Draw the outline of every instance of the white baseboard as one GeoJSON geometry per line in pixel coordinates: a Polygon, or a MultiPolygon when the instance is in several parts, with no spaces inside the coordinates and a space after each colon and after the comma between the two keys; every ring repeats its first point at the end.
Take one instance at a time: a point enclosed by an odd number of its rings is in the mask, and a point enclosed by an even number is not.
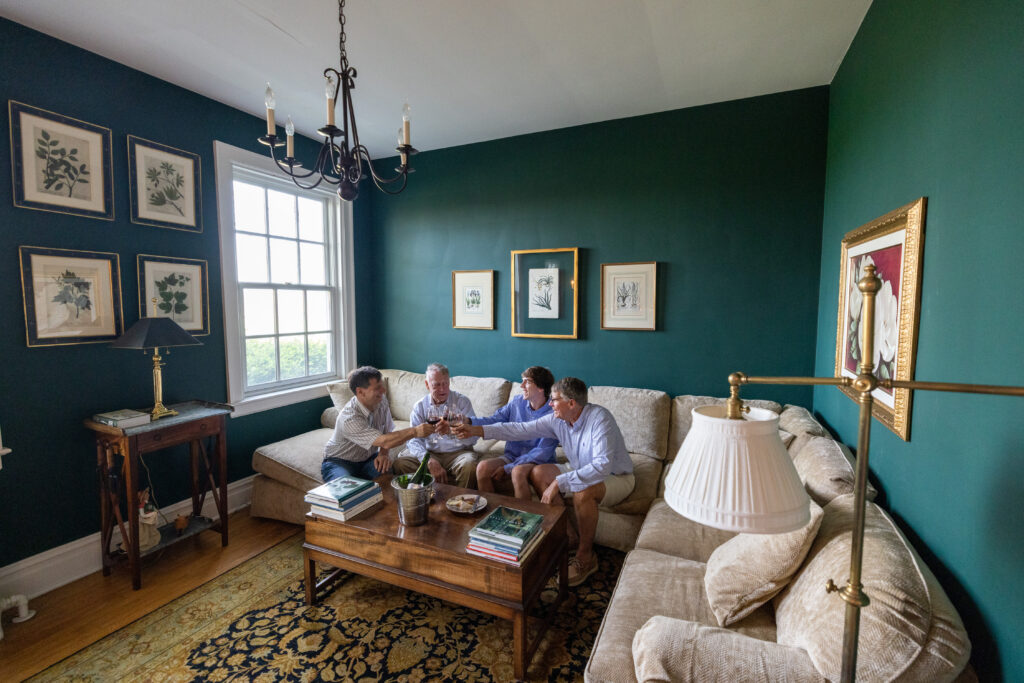
{"type": "MultiPolygon", "coordinates": [[[[100,532],[96,533],[0,568],[0,596],[25,595],[30,599],[102,569],[102,559],[100,549],[100,532]]],[[[248,507],[251,501],[253,475],[228,484],[229,513],[248,507]]],[[[186,499],[160,509],[167,519],[172,520],[180,514],[191,514],[192,499],[186,499]]],[[[203,516],[216,517],[216,508],[212,495],[207,494],[202,512],[203,516]]],[[[111,547],[116,547],[120,540],[120,532],[115,526],[111,547]]]]}

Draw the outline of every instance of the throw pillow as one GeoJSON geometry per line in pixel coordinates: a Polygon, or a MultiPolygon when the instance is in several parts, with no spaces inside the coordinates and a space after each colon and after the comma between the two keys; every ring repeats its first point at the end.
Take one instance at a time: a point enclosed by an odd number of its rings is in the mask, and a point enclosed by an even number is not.
{"type": "Polygon", "coordinates": [[[334,406],[339,409],[343,408],[354,395],[350,389],[347,382],[339,382],[335,383],[331,383],[327,385],[327,390],[334,406]]]}
{"type": "MultiPolygon", "coordinates": [[[[854,492],[856,474],[853,455],[846,446],[828,437],[810,437],[793,457],[794,465],[808,493],[815,502],[822,506],[826,505],[838,496],[854,492]]],[[[867,500],[874,500],[878,493],[868,481],[866,492],[867,500]]]]}
{"type": "Polygon", "coordinates": [[[716,548],[709,558],[704,579],[708,600],[720,626],[727,626],[747,616],[782,590],[794,575],[808,553],[822,520],[823,509],[810,500],[811,518],[805,526],[795,531],[779,534],[740,534],[716,548]]]}

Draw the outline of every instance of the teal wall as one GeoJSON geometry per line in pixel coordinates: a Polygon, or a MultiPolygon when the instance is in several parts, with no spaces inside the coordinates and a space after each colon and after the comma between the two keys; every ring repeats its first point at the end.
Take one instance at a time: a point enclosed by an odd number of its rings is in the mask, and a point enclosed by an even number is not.
{"type": "MultiPolygon", "coordinates": [[[[266,127],[256,118],[0,18],[0,90],[3,94],[3,118],[7,118],[6,100],[12,99],[112,129],[115,219],[111,222],[13,207],[9,137],[0,135],[0,230],[0,397],[0,425],[5,445],[14,449],[0,469],[0,567],[98,531],[99,523],[95,451],[82,419],[97,412],[126,407],[142,407],[152,402],[151,361],[140,352],[112,349],[105,343],[45,348],[26,348],[18,258],[19,244],[114,252],[120,257],[124,320],[127,327],[138,319],[137,253],[205,259],[209,267],[211,335],[199,337],[204,346],[175,349],[166,357],[164,397],[167,404],[194,398],[226,400],[223,326],[213,149],[214,139],[262,153],[266,149],[254,141],[266,127]],[[126,138],[129,133],[201,155],[203,232],[197,234],[130,223],[126,138]]],[[[250,461],[253,448],[319,425],[319,414],[329,402],[326,398],[228,421],[229,473],[232,480],[251,474],[250,461]]],[[[183,448],[146,456],[160,504],[167,505],[188,497],[187,454],[183,448]]],[[[312,141],[300,139],[296,142],[307,157],[316,153],[312,141]]]]}
{"type": "MultiPolygon", "coordinates": [[[[729,372],[804,374],[812,371],[818,278],[828,89],[816,88],[433,151],[413,157],[417,170],[404,193],[394,198],[376,194],[371,198],[373,333],[360,349],[378,366],[420,370],[435,359],[449,365],[454,373],[516,378],[527,365],[547,364],[557,376],[576,375],[593,384],[645,387],[669,392],[726,395],[729,372]],[[511,338],[510,252],[516,249],[580,247],[579,340],[511,338]],[[600,330],[600,263],[658,261],[657,332],[600,330]],[[451,270],[495,269],[496,329],[492,331],[451,329],[451,270]]],[[[810,389],[758,389],[751,393],[809,405],[810,389]]]]}
{"type": "MultiPolygon", "coordinates": [[[[1024,271],[1019,263],[1024,249],[1024,60],[1024,3],[1014,0],[969,3],[950,0],[875,0],[831,87],[816,371],[826,375],[833,373],[840,241],[846,232],[920,196],[928,196],[916,379],[924,380],[1024,385],[1024,271]]],[[[897,520],[909,531],[963,616],[974,645],[974,662],[983,680],[1024,680],[1024,651],[1019,642],[1024,609],[1024,519],[1018,509],[1024,494],[1021,473],[1024,438],[1024,399],[920,392],[914,392],[910,443],[904,443],[876,422],[872,430],[871,467],[897,520]]],[[[856,442],[856,405],[834,389],[818,388],[813,406],[847,444],[856,442]]]]}

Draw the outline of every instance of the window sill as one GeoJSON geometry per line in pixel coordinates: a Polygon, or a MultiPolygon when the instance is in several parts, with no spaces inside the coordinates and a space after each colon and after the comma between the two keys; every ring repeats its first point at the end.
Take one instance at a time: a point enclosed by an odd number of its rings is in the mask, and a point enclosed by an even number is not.
{"type": "Polygon", "coordinates": [[[249,397],[238,401],[230,402],[234,409],[231,417],[236,418],[327,396],[327,385],[341,380],[332,379],[318,384],[294,388],[276,392],[249,397]]]}

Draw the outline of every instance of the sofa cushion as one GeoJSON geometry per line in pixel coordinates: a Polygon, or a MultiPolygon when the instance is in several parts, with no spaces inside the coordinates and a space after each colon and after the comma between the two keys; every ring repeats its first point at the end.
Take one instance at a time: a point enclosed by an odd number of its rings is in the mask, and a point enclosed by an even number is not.
{"type": "Polygon", "coordinates": [[[670,399],[665,392],[646,389],[604,386],[593,386],[588,388],[588,401],[605,407],[613,416],[623,436],[627,451],[661,460],[665,460],[670,417],[670,399]]]}
{"type": "Polygon", "coordinates": [[[491,415],[504,405],[509,399],[510,382],[502,378],[487,377],[453,376],[451,380],[451,389],[467,396],[471,401],[475,414],[486,417],[491,415]]]}
{"type": "MultiPolygon", "coordinates": [[[[355,394],[350,389],[347,381],[343,382],[328,383],[327,388],[328,395],[331,399],[334,407],[342,409],[355,394]]],[[[386,384],[386,376],[384,380],[386,384]]]]}
{"type": "Polygon", "coordinates": [[[386,380],[387,388],[387,395],[393,419],[409,421],[413,407],[427,393],[426,384],[426,377],[424,373],[416,373],[391,369],[386,369],[381,371],[386,380]]]}
{"type": "Polygon", "coordinates": [[[736,532],[720,530],[700,524],[682,516],[670,507],[664,499],[657,499],[650,507],[636,543],[637,548],[650,550],[699,562],[707,562],[713,551],[723,543],[736,536],[736,532]]]}
{"type": "Polygon", "coordinates": [[[656,497],[657,486],[660,479],[663,465],[662,460],[635,453],[630,453],[635,481],[633,489],[627,497],[608,509],[622,514],[645,514],[656,497]]]}
{"type": "Polygon", "coordinates": [[[254,470],[293,488],[306,491],[322,483],[320,468],[323,458],[325,444],[334,431],[330,429],[320,428],[296,436],[260,447],[253,453],[252,466],[254,470]]]}
{"type": "Polygon", "coordinates": [[[729,683],[740,681],[747,683],[773,683],[777,681],[824,681],[805,652],[798,649],[756,639],[722,628],[717,628],[663,616],[653,616],[634,635],[632,650],[635,676],[641,682],[691,681],[729,683]]]}
{"type": "MultiPolygon", "coordinates": [[[[651,616],[660,615],[714,626],[716,622],[705,595],[703,581],[705,564],[638,548],[627,555],[597,636],[596,643],[586,670],[587,680],[620,682],[634,680],[632,646],[634,634],[651,616]]],[[[774,625],[770,609],[764,607],[730,627],[735,631],[762,640],[774,641],[774,625]]]]}
{"type": "Polygon", "coordinates": [[[780,415],[780,429],[787,431],[795,435],[795,439],[787,447],[791,455],[795,455],[811,437],[820,436],[829,436],[828,432],[813,416],[807,409],[796,405],[787,404],[780,415]]]}
{"type": "Polygon", "coordinates": [[[331,406],[323,411],[321,418],[321,426],[333,430],[340,410],[337,406],[331,406]]]}
{"type": "MultiPolygon", "coordinates": [[[[829,437],[815,436],[808,438],[801,450],[794,455],[793,462],[809,496],[820,505],[826,505],[838,496],[854,492],[855,476],[854,459],[852,454],[846,446],[829,437]]],[[[878,493],[869,482],[867,486],[867,498],[872,501],[878,493]]]]}
{"type": "MultiPolygon", "coordinates": [[[[856,679],[861,680],[951,680],[964,668],[971,648],[963,625],[939,584],[888,516],[874,503],[866,502],[862,583],[871,603],[861,611],[856,679]]],[[[832,681],[840,677],[845,604],[837,595],[826,595],[822,589],[828,580],[843,581],[848,575],[855,508],[853,495],[838,496],[824,508],[824,519],[803,567],[775,600],[778,642],[805,649],[819,671],[832,681]]]]}
{"type": "Polygon", "coordinates": [[[820,526],[823,515],[822,508],[810,501],[811,517],[807,524],[795,531],[777,534],[758,534],[742,533],[727,541],[713,551],[707,563],[705,586],[710,604],[720,626],[729,626],[769,600],[785,587],[805,558],[820,526]]]}

